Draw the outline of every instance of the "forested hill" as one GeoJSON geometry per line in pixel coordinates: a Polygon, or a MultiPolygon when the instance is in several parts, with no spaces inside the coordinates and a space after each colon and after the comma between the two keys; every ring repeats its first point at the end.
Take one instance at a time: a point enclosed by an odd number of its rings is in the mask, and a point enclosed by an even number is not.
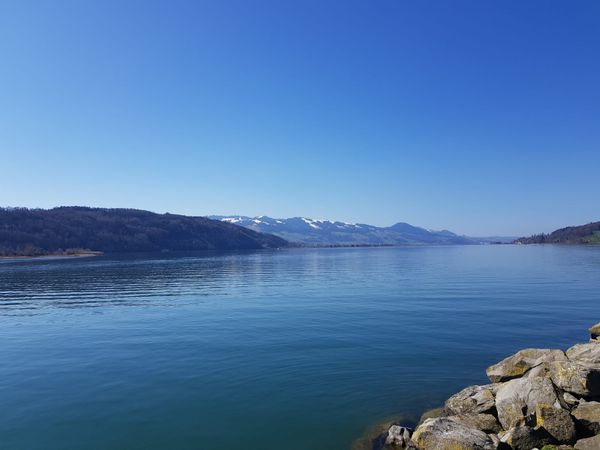
{"type": "Polygon", "coordinates": [[[600,222],[594,222],[585,225],[568,227],[557,230],[549,234],[542,234],[521,238],[515,241],[516,243],[527,244],[552,243],[565,244],[600,244],[600,222]]]}
{"type": "Polygon", "coordinates": [[[252,249],[285,247],[289,244],[284,239],[268,234],[261,233],[231,224],[205,218],[170,214],[158,214],[148,211],[129,209],[113,209],[78,207],[60,207],[51,209],[0,208],[0,256],[57,254],[81,249],[104,252],[187,251],[211,249],[252,249]]]}

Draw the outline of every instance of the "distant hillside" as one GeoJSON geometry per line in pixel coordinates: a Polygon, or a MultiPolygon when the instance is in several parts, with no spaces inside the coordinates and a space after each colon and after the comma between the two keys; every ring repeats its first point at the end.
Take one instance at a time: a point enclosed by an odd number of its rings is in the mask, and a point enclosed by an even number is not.
{"type": "Polygon", "coordinates": [[[519,236],[493,236],[477,237],[469,236],[469,238],[475,241],[480,244],[510,244],[514,242],[519,236]]]}
{"type": "Polygon", "coordinates": [[[284,247],[289,244],[282,238],[261,233],[231,224],[200,217],[192,217],[170,214],[158,214],[146,211],[130,209],[112,209],[77,207],[60,207],[48,210],[16,208],[0,208],[0,256],[25,255],[38,255],[71,252],[78,249],[106,252],[188,251],[211,249],[252,249],[284,247]]]}
{"type": "Polygon", "coordinates": [[[433,231],[403,223],[398,223],[390,227],[378,227],[366,224],[357,224],[324,220],[317,220],[301,217],[297,217],[285,219],[276,219],[265,216],[254,217],[240,216],[210,216],[210,218],[242,226],[260,232],[267,232],[283,238],[289,241],[307,245],[326,246],[395,245],[450,244],[476,244],[481,242],[464,236],[459,236],[449,231],[433,231]]]}
{"type": "Polygon", "coordinates": [[[567,227],[557,230],[549,234],[541,234],[528,237],[519,238],[514,242],[522,244],[536,244],[545,243],[568,244],[600,244],[600,222],[595,222],[584,225],[567,227]]]}

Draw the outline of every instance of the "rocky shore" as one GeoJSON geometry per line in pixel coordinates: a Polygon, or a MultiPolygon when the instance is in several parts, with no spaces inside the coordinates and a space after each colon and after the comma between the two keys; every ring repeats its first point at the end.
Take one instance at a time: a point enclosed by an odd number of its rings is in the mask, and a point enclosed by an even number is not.
{"type": "Polygon", "coordinates": [[[373,450],[533,450],[600,450],[600,322],[590,329],[590,342],[578,344],[565,351],[553,349],[524,349],[486,369],[490,384],[470,386],[447,399],[443,407],[424,414],[416,428],[412,429],[400,423],[394,423],[388,429],[371,440],[373,450]]]}

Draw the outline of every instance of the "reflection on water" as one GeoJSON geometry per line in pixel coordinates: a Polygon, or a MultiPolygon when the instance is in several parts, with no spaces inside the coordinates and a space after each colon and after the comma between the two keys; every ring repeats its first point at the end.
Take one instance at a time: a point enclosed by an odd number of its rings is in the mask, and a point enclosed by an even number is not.
{"type": "Polygon", "coordinates": [[[155,448],[251,449],[326,450],[347,449],[373,422],[400,414],[415,418],[465,385],[485,382],[484,367],[521,347],[564,347],[585,338],[585,328],[600,319],[600,248],[578,247],[467,246],[445,247],[357,249],[302,249],[252,252],[108,256],[89,258],[0,261],[0,439],[3,448],[52,449],[155,448]]]}
{"type": "Polygon", "coordinates": [[[277,269],[273,264],[272,252],[265,252],[229,254],[215,254],[207,252],[192,256],[136,255],[121,256],[116,259],[106,257],[81,259],[23,260],[4,261],[5,265],[0,265],[0,279],[2,283],[0,294],[0,313],[13,314],[22,311],[34,312],[53,307],[75,308],[115,305],[126,305],[168,303],[174,298],[187,298],[210,295],[234,295],[241,294],[250,287],[255,288],[262,278],[277,269]]]}

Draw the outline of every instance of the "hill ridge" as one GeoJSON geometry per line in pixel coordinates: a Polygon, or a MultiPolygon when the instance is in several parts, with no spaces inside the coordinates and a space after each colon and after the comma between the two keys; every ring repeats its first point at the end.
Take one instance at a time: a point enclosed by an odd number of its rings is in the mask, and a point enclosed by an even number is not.
{"type": "Polygon", "coordinates": [[[522,237],[516,240],[515,243],[522,244],[539,244],[544,243],[567,244],[600,244],[600,220],[583,225],[575,226],[570,226],[558,229],[548,234],[543,233],[526,237],[522,237]]]}
{"type": "Polygon", "coordinates": [[[0,256],[37,255],[62,253],[70,249],[79,249],[111,253],[123,252],[178,251],[252,249],[287,247],[289,243],[282,238],[204,217],[165,213],[161,214],[138,209],[122,208],[102,208],[78,206],[61,206],[49,209],[0,208],[0,256]]]}

